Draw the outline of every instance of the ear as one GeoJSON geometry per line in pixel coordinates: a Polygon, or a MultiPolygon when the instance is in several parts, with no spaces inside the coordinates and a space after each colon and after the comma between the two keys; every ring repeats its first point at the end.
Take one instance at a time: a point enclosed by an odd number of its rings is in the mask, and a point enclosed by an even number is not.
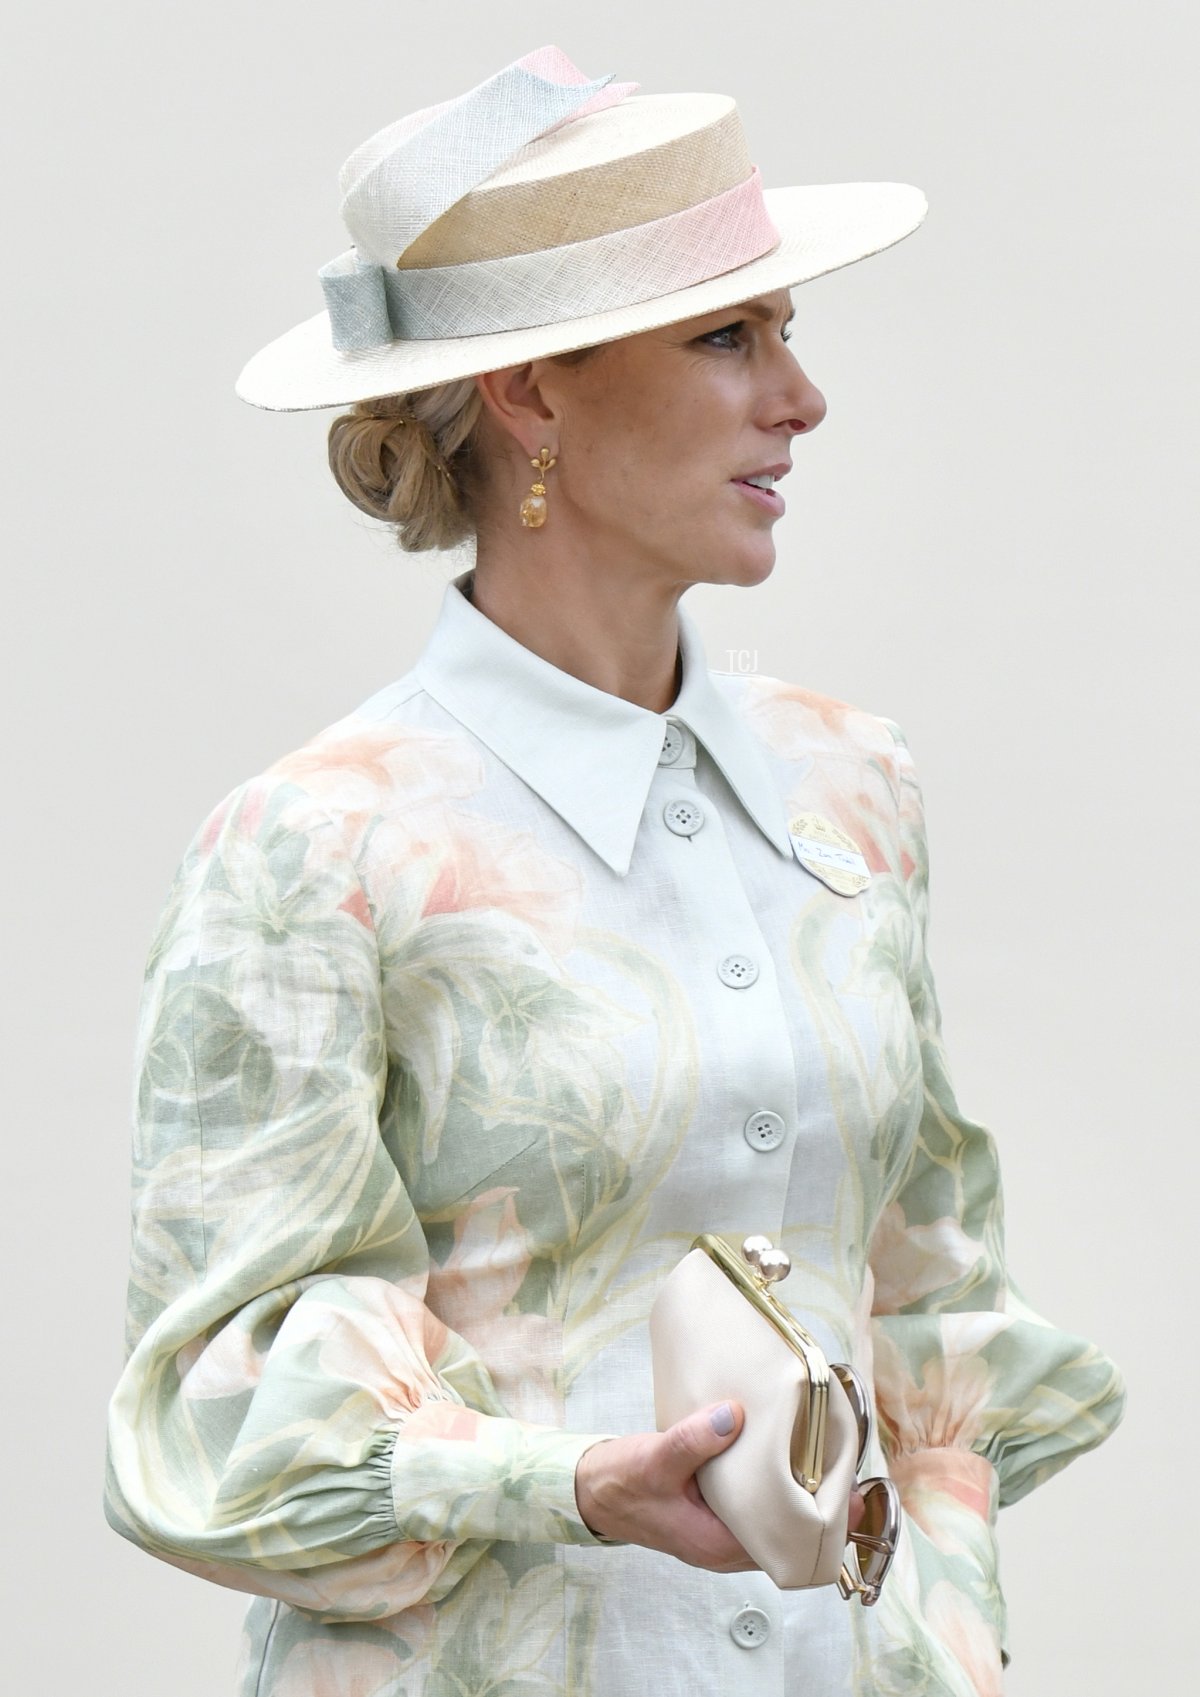
{"type": "Polygon", "coordinates": [[[476,375],[474,379],[484,405],[499,431],[519,447],[524,457],[535,458],[543,445],[556,454],[560,414],[558,402],[543,382],[547,362],[537,361],[476,375]]]}

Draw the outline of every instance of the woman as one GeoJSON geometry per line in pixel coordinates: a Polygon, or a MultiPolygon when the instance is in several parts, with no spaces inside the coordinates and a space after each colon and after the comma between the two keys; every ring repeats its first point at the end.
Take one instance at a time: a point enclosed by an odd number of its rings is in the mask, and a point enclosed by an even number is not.
{"type": "Polygon", "coordinates": [[[414,550],[476,540],[412,672],[224,798],[186,852],[150,953],[141,1026],[129,1363],[112,1402],[108,1512],[114,1527],[162,1558],[253,1594],[239,1689],[262,1697],[535,1692],[975,1693],[998,1691],[1005,1627],[995,1515],[1110,1432],[1123,1409],[1119,1372],[1095,1347],[1045,1324],[1019,1300],[1005,1268],[994,1141],[955,1104],[926,951],[927,862],[920,793],[897,725],[770,678],[713,675],[681,598],[694,583],[758,584],[772,572],[780,480],[826,404],[787,346],[792,285],[899,241],[925,213],[918,191],[887,183],[762,192],[731,101],[705,96],[638,98],[543,48],[467,94],[372,136],[342,170],[343,212],[356,247],[322,271],[328,310],[257,355],[239,382],[247,400],[275,408],[354,404],[331,427],[330,462],[343,490],[414,550]],[[850,1608],[834,1589],[779,1592],[702,1500],[697,1465],[737,1441],[743,1410],[719,1404],[655,1432],[646,1316],[661,1282],[700,1231],[767,1233],[793,1257],[787,1302],[874,1391],[873,1467],[898,1485],[908,1514],[879,1606],[850,1608]]]}

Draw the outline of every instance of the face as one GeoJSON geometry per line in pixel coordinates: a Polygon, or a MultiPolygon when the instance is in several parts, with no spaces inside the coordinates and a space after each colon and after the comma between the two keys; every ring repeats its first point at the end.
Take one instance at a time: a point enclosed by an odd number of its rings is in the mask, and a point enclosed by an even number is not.
{"type": "Polygon", "coordinates": [[[547,478],[556,525],[584,538],[608,560],[625,559],[640,573],[655,572],[666,585],[683,587],[697,582],[751,584],[768,576],[775,562],[774,528],[785,507],[781,491],[751,487],[745,480],[756,475],[783,479],[792,462],[794,436],[812,431],[825,415],[826,403],[787,345],[794,309],[789,291],[781,290],[715,313],[606,344],[575,368],[536,361],[543,403],[553,410],[558,462],[547,478]]]}

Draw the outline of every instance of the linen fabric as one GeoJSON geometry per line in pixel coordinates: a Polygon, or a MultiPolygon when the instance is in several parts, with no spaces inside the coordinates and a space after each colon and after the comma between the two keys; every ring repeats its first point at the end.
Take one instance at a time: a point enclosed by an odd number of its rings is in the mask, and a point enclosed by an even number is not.
{"type": "Polygon", "coordinates": [[[688,610],[679,608],[682,685],[670,710],[657,715],[562,672],[512,639],[467,599],[467,572],[452,581],[414,669],[219,801],[186,849],[149,950],[136,1054],[135,1195],[127,1364],[110,1406],[107,1512],[116,1529],[160,1558],[251,1593],[239,1675],[242,1697],[465,1697],[657,1697],[675,1691],[756,1697],[970,1697],[998,1691],[1006,1623],[996,1544],[996,1515],[1109,1434],[1124,1409],[1121,1373],[1101,1351],[1030,1310],[1006,1268],[996,1141],[956,1102],[927,949],[928,863],[921,794],[905,739],[894,722],[766,676],[712,672],[688,610]],[[787,1298],[830,1358],[852,1362],[871,1391],[877,1430],[865,1471],[895,1478],[906,1510],[898,1555],[877,1607],[848,1606],[833,1589],[779,1592],[763,1572],[713,1574],[638,1545],[602,1543],[582,1521],[573,1492],[577,1459],[598,1438],[655,1429],[647,1317],[657,1290],[698,1232],[764,1233],[792,1256],[787,1298]],[[825,815],[857,842],[873,876],[860,896],[839,897],[794,856],[787,821],[800,811],[825,815]]]}

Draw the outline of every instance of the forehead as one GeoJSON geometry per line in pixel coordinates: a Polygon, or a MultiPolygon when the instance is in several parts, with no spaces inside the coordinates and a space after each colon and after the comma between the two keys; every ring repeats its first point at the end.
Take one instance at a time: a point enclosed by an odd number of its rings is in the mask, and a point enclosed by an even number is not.
{"type": "Polygon", "coordinates": [[[796,314],[790,290],[784,288],[753,296],[719,309],[701,314],[681,322],[701,324],[718,319],[726,320],[740,316],[764,322],[773,321],[782,315],[789,318],[796,314]]]}
{"type": "Polygon", "coordinates": [[[625,362],[642,360],[654,353],[696,335],[743,318],[765,323],[788,322],[795,317],[796,309],[789,289],[784,288],[762,294],[689,318],[596,345],[596,352],[625,362]]]}

